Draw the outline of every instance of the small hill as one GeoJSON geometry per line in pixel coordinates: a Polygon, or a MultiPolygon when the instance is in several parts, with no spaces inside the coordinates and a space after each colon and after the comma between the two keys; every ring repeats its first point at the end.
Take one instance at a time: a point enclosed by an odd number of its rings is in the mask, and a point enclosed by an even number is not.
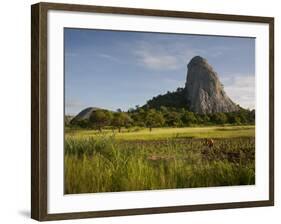
{"type": "Polygon", "coordinates": [[[71,121],[71,123],[74,123],[78,121],[87,120],[89,119],[91,114],[93,111],[102,110],[101,108],[95,107],[89,107],[83,110],[74,117],[71,121]]]}

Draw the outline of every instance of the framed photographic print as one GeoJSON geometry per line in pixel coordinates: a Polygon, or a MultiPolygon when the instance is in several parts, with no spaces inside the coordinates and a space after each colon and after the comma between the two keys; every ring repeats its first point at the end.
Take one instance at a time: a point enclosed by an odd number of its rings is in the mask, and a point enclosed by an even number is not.
{"type": "Polygon", "coordinates": [[[264,17],[126,8],[48,3],[32,4],[32,67],[32,208],[31,217],[39,221],[50,220],[131,215],[264,206],[272,206],[274,202],[274,18],[264,17]]]}

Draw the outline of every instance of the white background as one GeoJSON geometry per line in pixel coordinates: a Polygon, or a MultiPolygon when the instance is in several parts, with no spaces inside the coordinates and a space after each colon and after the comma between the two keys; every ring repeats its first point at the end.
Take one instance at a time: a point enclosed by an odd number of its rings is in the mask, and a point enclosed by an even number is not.
{"type": "MultiPolygon", "coordinates": [[[[0,115],[1,119],[0,128],[1,149],[0,166],[0,206],[1,212],[0,223],[36,223],[29,218],[30,212],[30,5],[36,1],[19,1],[2,1],[0,17],[1,28],[0,41],[0,54],[1,60],[0,71],[0,100],[1,104],[0,115]]],[[[275,121],[276,128],[275,157],[276,164],[275,168],[276,172],[276,207],[225,210],[154,215],[123,217],[63,221],[58,223],[157,223],[219,223],[280,223],[281,216],[280,173],[281,167],[279,163],[280,153],[280,117],[276,116],[275,121]]],[[[275,83],[280,83],[280,65],[276,63],[280,60],[280,25],[280,7],[278,1],[270,0],[265,1],[235,0],[222,1],[218,0],[176,0],[170,1],[152,0],[148,1],[142,0],[134,0],[82,1],[67,1],[71,3],[90,4],[162,9],[237,14],[275,16],[275,40],[275,55],[276,59],[275,74],[275,83]]],[[[281,113],[280,101],[275,100],[276,115],[281,113]]],[[[275,98],[280,99],[281,90],[276,88],[275,98]]]]}

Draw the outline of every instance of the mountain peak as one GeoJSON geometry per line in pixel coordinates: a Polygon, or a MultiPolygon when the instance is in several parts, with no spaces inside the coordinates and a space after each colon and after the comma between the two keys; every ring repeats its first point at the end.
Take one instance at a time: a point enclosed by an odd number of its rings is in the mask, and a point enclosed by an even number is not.
{"type": "Polygon", "coordinates": [[[207,60],[200,56],[196,56],[192,58],[188,65],[188,69],[185,87],[185,93],[188,106],[191,111],[202,114],[222,112],[230,112],[239,110],[239,107],[229,98],[225,92],[216,72],[213,70],[212,66],[208,64],[207,60]]]}
{"type": "Polygon", "coordinates": [[[198,56],[196,56],[192,58],[188,64],[188,68],[193,67],[191,66],[202,64],[207,63],[206,59],[202,58],[204,57],[198,56]]]}

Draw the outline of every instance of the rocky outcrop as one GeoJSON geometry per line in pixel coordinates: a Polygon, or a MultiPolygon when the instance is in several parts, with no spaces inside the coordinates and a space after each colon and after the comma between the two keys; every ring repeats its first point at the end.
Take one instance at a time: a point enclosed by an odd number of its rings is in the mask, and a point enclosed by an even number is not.
{"type": "Polygon", "coordinates": [[[89,107],[83,110],[74,117],[71,121],[71,123],[74,123],[78,121],[84,120],[88,120],[90,117],[93,111],[100,110],[100,108],[94,107],[89,107]]]}
{"type": "Polygon", "coordinates": [[[199,56],[195,56],[189,63],[185,87],[185,94],[189,110],[197,113],[204,114],[222,112],[230,112],[239,110],[239,106],[234,103],[226,94],[216,72],[213,69],[207,62],[206,59],[199,56]]]}

